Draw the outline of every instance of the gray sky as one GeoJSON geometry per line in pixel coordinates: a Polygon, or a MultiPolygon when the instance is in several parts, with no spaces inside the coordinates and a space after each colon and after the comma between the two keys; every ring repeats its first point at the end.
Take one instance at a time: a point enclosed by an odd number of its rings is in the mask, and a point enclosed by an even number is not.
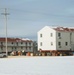
{"type": "MultiPolygon", "coordinates": [[[[70,27],[72,26],[73,28],[74,24],[74,0],[0,0],[0,13],[3,13],[4,11],[3,7],[4,8],[5,8],[9,9],[7,11],[11,14],[9,15],[8,16],[7,24],[8,26],[8,37],[25,37],[33,40],[37,40],[37,32],[42,28],[47,25],[50,26],[70,26],[70,27]]],[[[5,20],[3,15],[0,15],[0,37],[4,37],[5,35],[5,20]]]]}

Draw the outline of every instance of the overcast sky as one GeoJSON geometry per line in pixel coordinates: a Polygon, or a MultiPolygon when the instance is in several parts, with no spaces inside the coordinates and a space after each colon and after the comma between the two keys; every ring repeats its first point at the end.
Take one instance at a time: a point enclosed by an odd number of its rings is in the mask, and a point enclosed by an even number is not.
{"type": "MultiPolygon", "coordinates": [[[[8,28],[8,37],[25,37],[33,40],[37,40],[37,32],[42,28],[47,25],[50,26],[68,26],[73,27],[74,25],[74,0],[0,0],[0,13],[3,13],[4,11],[3,7],[4,8],[7,8],[7,12],[11,14],[7,16],[8,18],[7,22],[8,28]]],[[[0,37],[4,37],[5,35],[5,20],[3,15],[0,15],[0,37]]]]}

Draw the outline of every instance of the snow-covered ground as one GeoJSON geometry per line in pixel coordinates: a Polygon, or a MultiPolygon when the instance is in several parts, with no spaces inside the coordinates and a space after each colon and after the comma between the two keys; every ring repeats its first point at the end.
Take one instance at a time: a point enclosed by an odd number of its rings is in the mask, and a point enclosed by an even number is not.
{"type": "Polygon", "coordinates": [[[69,56],[67,57],[31,57],[17,58],[0,58],[0,75],[74,75],[74,56],[69,56]]]}

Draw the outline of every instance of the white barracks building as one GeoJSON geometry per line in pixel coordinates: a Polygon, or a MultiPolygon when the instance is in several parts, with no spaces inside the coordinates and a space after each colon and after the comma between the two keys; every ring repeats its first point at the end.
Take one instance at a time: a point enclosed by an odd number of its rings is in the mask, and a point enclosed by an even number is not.
{"type": "MultiPolygon", "coordinates": [[[[7,48],[8,52],[17,51],[22,51],[29,52],[33,52],[33,41],[28,39],[24,39],[16,38],[7,38],[7,48]]],[[[6,52],[6,47],[5,38],[0,38],[0,52],[6,52]]]]}
{"type": "Polygon", "coordinates": [[[74,51],[74,28],[68,27],[69,28],[65,27],[53,27],[45,26],[45,27],[41,29],[38,33],[38,50],[42,52],[50,53],[50,52],[54,55],[65,54],[69,54],[74,51]]]}

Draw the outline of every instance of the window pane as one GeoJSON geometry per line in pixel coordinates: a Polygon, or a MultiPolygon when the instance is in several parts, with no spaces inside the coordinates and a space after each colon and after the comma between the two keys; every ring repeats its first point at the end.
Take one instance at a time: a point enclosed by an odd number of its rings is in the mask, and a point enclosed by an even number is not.
{"type": "Polygon", "coordinates": [[[12,43],[13,45],[13,42],[12,43]]]}
{"type": "Polygon", "coordinates": [[[61,42],[58,42],[59,47],[61,44],[61,42]]]}
{"type": "Polygon", "coordinates": [[[61,33],[58,33],[58,36],[61,36],[61,33]]]}
{"type": "Polygon", "coordinates": [[[42,37],[42,34],[40,34],[40,37],[42,37]]]}
{"type": "Polygon", "coordinates": [[[52,37],[53,35],[51,32],[50,36],[52,37]]]}
{"type": "Polygon", "coordinates": [[[23,42],[20,43],[23,44],[23,42]]]}
{"type": "Polygon", "coordinates": [[[65,42],[66,47],[68,44],[68,42],[65,42]]]}
{"type": "Polygon", "coordinates": [[[53,42],[51,42],[51,45],[53,45],[53,42]]]}
{"type": "Polygon", "coordinates": [[[40,46],[42,46],[42,42],[40,42],[40,46]]]}

